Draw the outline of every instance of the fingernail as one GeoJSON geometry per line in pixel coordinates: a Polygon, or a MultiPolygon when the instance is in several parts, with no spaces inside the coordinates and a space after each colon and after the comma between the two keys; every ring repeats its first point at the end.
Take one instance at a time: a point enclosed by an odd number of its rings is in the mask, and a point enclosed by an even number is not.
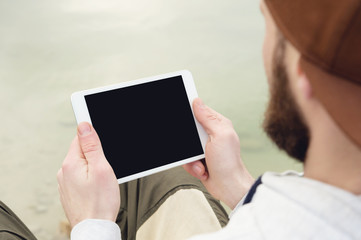
{"type": "Polygon", "coordinates": [[[205,105],[201,99],[199,97],[198,103],[197,104],[200,109],[205,109],[205,105]]]}
{"type": "Polygon", "coordinates": [[[199,176],[201,175],[202,171],[200,167],[196,165],[193,167],[194,172],[199,176]]]}
{"type": "Polygon", "coordinates": [[[85,136],[89,135],[91,131],[91,127],[89,123],[85,122],[81,123],[78,126],[78,131],[80,136],[85,136]]]}

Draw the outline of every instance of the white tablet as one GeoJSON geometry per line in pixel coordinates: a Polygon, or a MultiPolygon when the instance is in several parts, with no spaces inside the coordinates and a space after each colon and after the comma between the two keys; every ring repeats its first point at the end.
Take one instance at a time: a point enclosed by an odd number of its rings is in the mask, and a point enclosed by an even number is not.
{"type": "Polygon", "coordinates": [[[76,118],[78,123],[85,121],[91,123],[99,135],[105,155],[114,171],[119,183],[125,182],[204,158],[204,151],[207,135],[204,130],[196,120],[193,114],[192,103],[197,96],[196,90],[191,73],[187,70],[117,84],[73,93],[71,99],[76,118]]]}

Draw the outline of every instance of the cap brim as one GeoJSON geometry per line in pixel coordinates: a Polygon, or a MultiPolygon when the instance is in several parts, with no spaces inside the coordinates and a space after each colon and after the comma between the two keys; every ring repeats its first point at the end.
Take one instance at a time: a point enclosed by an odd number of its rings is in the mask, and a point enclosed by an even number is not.
{"type": "Polygon", "coordinates": [[[324,106],[330,115],[338,125],[350,138],[354,142],[361,148],[361,85],[352,82],[346,79],[341,78],[331,74],[314,65],[303,57],[302,56],[300,63],[307,76],[310,81],[314,94],[324,106]]]}

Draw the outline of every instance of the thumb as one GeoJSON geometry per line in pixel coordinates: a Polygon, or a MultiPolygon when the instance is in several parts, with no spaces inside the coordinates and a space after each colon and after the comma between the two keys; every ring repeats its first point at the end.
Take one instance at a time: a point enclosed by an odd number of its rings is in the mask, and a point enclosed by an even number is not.
{"type": "Polygon", "coordinates": [[[183,166],[184,169],[190,174],[194,177],[195,177],[202,181],[207,180],[208,176],[208,174],[205,167],[201,161],[196,161],[194,162],[188,163],[184,165],[183,166]]]}
{"type": "Polygon", "coordinates": [[[196,98],[193,102],[193,107],[195,116],[198,121],[203,127],[209,136],[210,135],[214,135],[220,127],[220,126],[222,122],[223,116],[204,104],[200,98],[196,98]]]}
{"type": "Polygon", "coordinates": [[[96,160],[101,158],[105,158],[101,144],[100,140],[94,128],[90,124],[86,122],[83,122],[78,125],[78,130],[77,132],[80,145],[80,147],[85,157],[89,163],[96,160]]]}

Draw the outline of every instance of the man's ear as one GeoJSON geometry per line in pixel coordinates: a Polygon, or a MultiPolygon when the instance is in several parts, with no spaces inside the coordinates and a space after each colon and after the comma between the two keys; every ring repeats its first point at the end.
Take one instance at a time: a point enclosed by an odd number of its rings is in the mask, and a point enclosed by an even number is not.
{"type": "Polygon", "coordinates": [[[298,63],[297,72],[297,84],[296,86],[298,91],[301,95],[304,98],[308,100],[314,97],[311,84],[306,74],[303,70],[300,64],[300,60],[298,63]]]}

